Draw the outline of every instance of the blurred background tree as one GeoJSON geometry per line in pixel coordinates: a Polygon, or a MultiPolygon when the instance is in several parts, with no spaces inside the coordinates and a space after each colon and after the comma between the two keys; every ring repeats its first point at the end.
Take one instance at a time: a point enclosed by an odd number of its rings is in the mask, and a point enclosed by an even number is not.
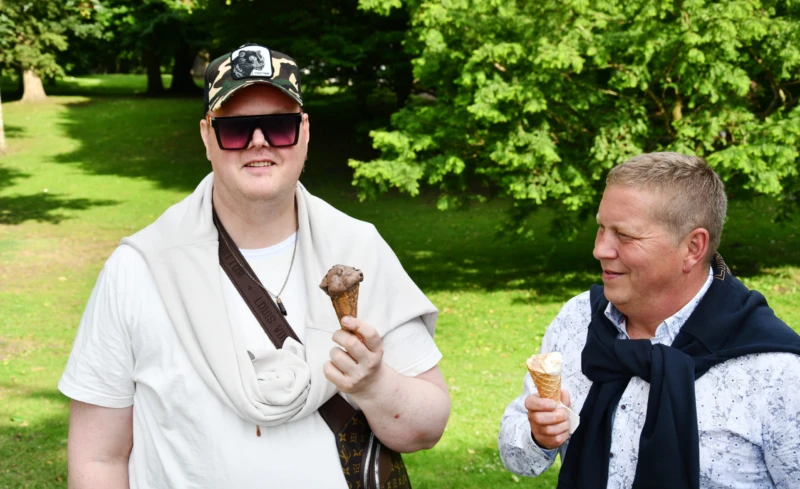
{"type": "Polygon", "coordinates": [[[1,0],[0,8],[0,63],[17,71],[22,82],[22,100],[40,100],[46,97],[41,77],[52,78],[66,74],[56,59],[57,53],[68,49],[67,35],[71,34],[79,38],[96,37],[101,33],[100,27],[93,19],[93,13],[100,4],[98,0],[1,0]]]}
{"type": "Polygon", "coordinates": [[[4,152],[6,148],[5,133],[3,120],[2,109],[2,98],[0,94],[0,153],[4,152]]]}
{"type": "Polygon", "coordinates": [[[298,0],[290,2],[274,2],[266,0],[239,1],[209,0],[207,8],[200,14],[203,34],[211,41],[206,46],[212,59],[233,49],[246,42],[259,43],[293,56],[304,71],[303,83],[305,88],[338,87],[352,92],[355,97],[358,110],[367,113],[367,98],[376,90],[382,89],[395,94],[398,105],[402,106],[410,94],[412,85],[411,56],[405,52],[402,44],[407,32],[409,19],[405,10],[395,10],[388,16],[359,9],[358,0],[298,0]]]}
{"type": "MultiPolygon", "coordinates": [[[[402,2],[411,15],[411,27],[407,38],[413,57],[416,96],[392,117],[392,129],[372,131],[373,145],[382,155],[373,161],[350,161],[362,199],[396,188],[415,196],[423,185],[438,189],[438,207],[447,209],[495,196],[512,197],[513,230],[527,232],[522,219],[541,204],[550,204],[561,212],[556,224],[563,231],[595,209],[607,170],[637,153],[666,150],[702,155],[718,170],[732,194],[763,193],[796,202],[798,184],[798,158],[800,75],[800,12],[797,2],[770,0],[690,1],[640,0],[545,0],[536,2],[507,0],[453,0],[448,2],[409,0],[402,2]]],[[[400,0],[362,0],[363,6],[383,13],[399,6],[400,0]]]]}
{"type": "Polygon", "coordinates": [[[147,74],[147,94],[153,96],[163,95],[166,91],[179,95],[201,95],[201,90],[194,82],[192,76],[193,63],[197,54],[205,45],[197,31],[198,19],[197,12],[207,7],[204,0],[99,0],[97,19],[103,30],[101,40],[74,37],[69,40],[73,49],[67,50],[60,59],[67,65],[72,67],[73,74],[143,72],[147,74]],[[172,81],[168,90],[164,87],[161,75],[165,70],[172,73],[172,81]]]}
{"type": "MultiPolygon", "coordinates": [[[[261,43],[274,49],[292,54],[305,70],[304,85],[310,88],[324,86],[342,88],[354,94],[358,110],[366,113],[369,96],[379,89],[395,97],[397,106],[402,106],[411,92],[412,82],[411,57],[402,46],[408,27],[408,16],[405,10],[396,9],[387,16],[359,9],[358,0],[302,0],[278,3],[266,0],[94,0],[85,3],[23,0],[2,1],[3,11],[8,10],[8,25],[20,25],[20,18],[37,28],[27,38],[50,49],[38,49],[48,62],[40,62],[34,72],[41,76],[50,75],[64,76],[65,70],[74,75],[97,73],[147,73],[149,95],[160,95],[167,91],[177,94],[199,95],[200,91],[192,78],[201,76],[206,62],[247,42],[261,43]],[[57,22],[78,6],[84,19],[92,19],[93,36],[87,36],[86,27],[72,28],[73,22],[57,22]],[[172,73],[171,86],[166,91],[161,78],[162,73],[172,73]]],[[[11,68],[19,64],[12,56],[0,59],[0,65],[11,68]]],[[[0,33],[0,37],[8,42],[15,36],[0,33]]],[[[15,46],[32,44],[14,41],[15,46]]]]}
{"type": "Polygon", "coordinates": [[[294,55],[303,70],[306,93],[327,89],[352,97],[352,109],[374,128],[387,120],[373,117],[394,112],[390,126],[370,133],[380,157],[369,161],[350,160],[361,199],[395,188],[415,196],[426,187],[437,193],[439,209],[451,209],[497,197],[510,197],[512,225],[504,228],[524,233],[523,219],[542,204],[557,209],[556,228],[568,231],[595,208],[607,169],[637,153],[670,149],[706,157],[726,181],[730,192],[742,198],[759,193],[780,197],[785,204],[797,203],[800,79],[800,7],[789,0],[674,0],[545,0],[536,2],[509,0],[297,0],[293,2],[251,0],[0,0],[0,68],[18,75],[26,100],[44,97],[42,78],[99,73],[146,73],[148,95],[200,95],[198,84],[208,61],[249,41],[294,55]],[[172,74],[170,87],[164,87],[163,74],[172,74]]]}
{"type": "MultiPolygon", "coordinates": [[[[5,50],[8,46],[8,39],[12,32],[11,27],[7,19],[4,14],[0,13],[0,50],[5,50]]],[[[0,153],[4,152],[6,147],[4,123],[3,124],[2,103],[2,97],[0,92],[0,153]]]]}

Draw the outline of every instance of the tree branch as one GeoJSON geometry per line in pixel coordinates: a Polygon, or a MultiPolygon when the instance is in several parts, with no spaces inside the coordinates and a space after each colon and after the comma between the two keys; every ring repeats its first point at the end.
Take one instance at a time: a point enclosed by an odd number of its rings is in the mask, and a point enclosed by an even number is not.
{"type": "Polygon", "coordinates": [[[757,56],[752,47],[748,47],[748,51],[750,54],[762,68],[770,84],[773,95],[772,99],[769,105],[758,117],[765,118],[773,112],[773,109],[776,105],[779,97],[785,103],[786,97],[783,91],[772,72],[766,66],[761,58],[757,56]]]}
{"type": "Polygon", "coordinates": [[[662,102],[652,91],[649,87],[646,91],[647,96],[656,104],[659,109],[659,114],[661,114],[664,120],[665,129],[670,136],[674,136],[674,131],[671,126],[670,115],[666,110],[662,102]]]}

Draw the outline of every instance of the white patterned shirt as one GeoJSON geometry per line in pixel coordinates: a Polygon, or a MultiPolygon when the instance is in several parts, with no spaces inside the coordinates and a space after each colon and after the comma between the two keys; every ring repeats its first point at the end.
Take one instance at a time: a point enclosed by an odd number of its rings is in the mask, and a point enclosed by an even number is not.
{"type": "MultiPolygon", "coordinates": [[[[699,439],[700,487],[706,489],[800,488],[800,356],[787,353],[765,353],[742,356],[714,366],[695,383],[699,439]]],[[[587,291],[568,301],[548,328],[540,352],[560,351],[563,355],[562,388],[570,392],[573,410],[579,414],[592,383],[581,371],[581,353],[585,345],[591,316],[590,295],[587,291]]],[[[646,416],[650,384],[640,378],[632,377],[617,406],[613,423],[607,488],[626,489],[632,487],[638,457],[639,441],[646,416]]],[[[498,437],[502,461],[508,470],[523,476],[538,476],[554,463],[557,452],[564,458],[569,442],[554,450],[541,449],[533,440],[524,403],[525,398],[536,391],[530,376],[525,374],[523,393],[506,408],[498,437]]],[[[705,285],[691,301],[657,328],[651,343],[670,345],[712,283],[713,270],[705,285]]],[[[604,315],[619,329],[618,339],[628,339],[625,316],[609,303],[604,315]]]]}

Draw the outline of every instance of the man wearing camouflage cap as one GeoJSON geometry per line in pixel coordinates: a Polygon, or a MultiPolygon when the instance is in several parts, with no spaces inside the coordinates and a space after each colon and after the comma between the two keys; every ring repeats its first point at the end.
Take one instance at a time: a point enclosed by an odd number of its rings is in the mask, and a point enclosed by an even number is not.
{"type": "Polygon", "coordinates": [[[299,71],[294,59],[260,45],[246,45],[211,62],[205,77],[205,113],[199,129],[213,170],[186,199],[170,208],[150,226],[122,241],[105,265],[86,308],[59,390],[72,399],[68,455],[70,487],[283,487],[348,488],[342,465],[353,453],[339,452],[333,434],[319,412],[341,393],[364,412],[376,436],[388,447],[404,453],[432,447],[441,438],[450,410],[449,394],[438,365],[441,355],[432,338],[437,311],[406,274],[392,251],[370,224],[350,218],[309,193],[298,180],[303,169],[310,137],[309,117],[303,110],[299,71]],[[339,322],[329,299],[318,286],[331,266],[342,263],[363,270],[357,319],[348,315],[339,322]],[[262,289],[274,300],[270,310],[281,310],[293,333],[278,350],[262,328],[261,308],[245,297],[262,289]],[[223,261],[223,249],[237,262],[223,261]]]}

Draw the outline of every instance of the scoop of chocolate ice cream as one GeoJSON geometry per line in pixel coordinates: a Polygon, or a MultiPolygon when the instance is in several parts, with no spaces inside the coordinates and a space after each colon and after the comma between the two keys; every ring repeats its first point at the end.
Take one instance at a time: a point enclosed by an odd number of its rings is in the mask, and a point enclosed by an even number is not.
{"type": "Polygon", "coordinates": [[[327,273],[320,284],[320,288],[333,298],[337,297],[346,291],[363,281],[363,273],[358,269],[344,265],[334,265],[327,273]]]}

